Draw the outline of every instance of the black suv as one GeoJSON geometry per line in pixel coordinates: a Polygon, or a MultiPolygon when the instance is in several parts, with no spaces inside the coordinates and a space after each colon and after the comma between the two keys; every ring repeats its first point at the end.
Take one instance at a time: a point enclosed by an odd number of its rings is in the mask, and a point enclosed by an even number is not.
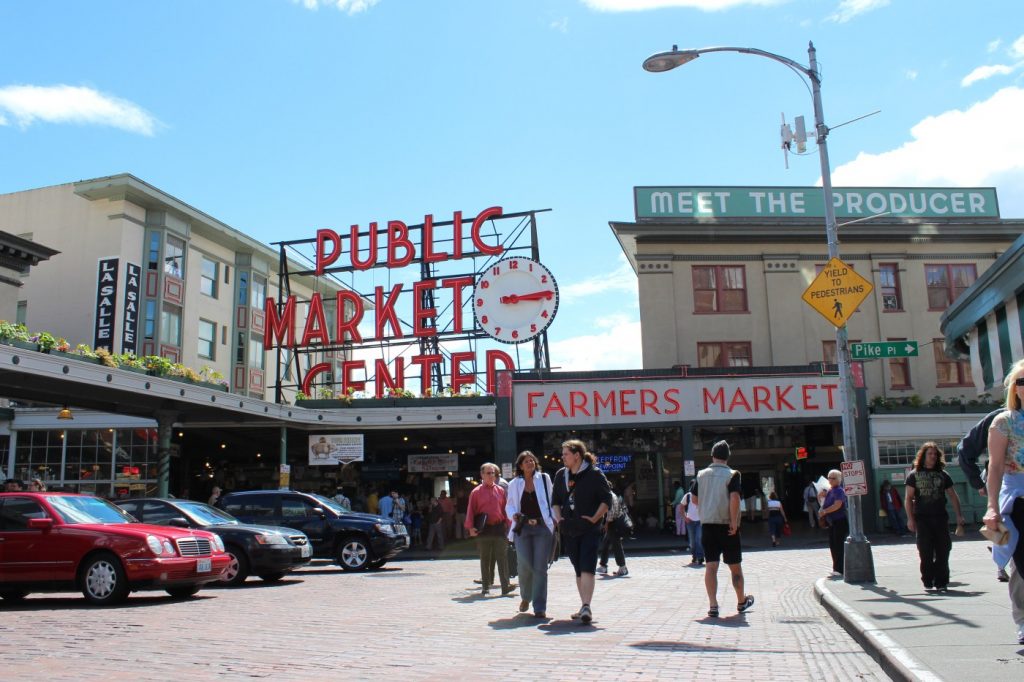
{"type": "Polygon", "coordinates": [[[220,498],[217,506],[246,523],[286,526],[304,532],[312,545],[314,558],[333,558],[345,571],[357,571],[380,567],[410,545],[408,533],[404,525],[382,516],[345,511],[335,501],[316,494],[285,490],[262,490],[227,493],[220,498]]]}

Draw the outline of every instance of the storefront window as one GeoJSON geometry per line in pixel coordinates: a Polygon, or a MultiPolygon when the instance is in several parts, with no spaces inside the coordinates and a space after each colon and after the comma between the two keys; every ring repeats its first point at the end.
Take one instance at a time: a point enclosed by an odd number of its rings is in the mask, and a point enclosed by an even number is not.
{"type": "Polygon", "coordinates": [[[15,477],[27,482],[33,478],[39,478],[45,481],[52,481],[60,478],[64,431],[55,430],[51,431],[19,431],[17,437],[17,444],[15,456],[15,477]]]}

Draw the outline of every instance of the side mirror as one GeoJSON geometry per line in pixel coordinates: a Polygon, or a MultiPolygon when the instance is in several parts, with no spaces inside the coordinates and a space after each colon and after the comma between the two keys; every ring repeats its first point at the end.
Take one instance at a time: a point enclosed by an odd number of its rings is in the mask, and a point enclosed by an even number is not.
{"type": "Polygon", "coordinates": [[[322,519],[325,518],[326,515],[322,507],[317,507],[312,509],[312,513],[316,516],[322,519]]]}
{"type": "Polygon", "coordinates": [[[43,518],[30,518],[28,521],[28,528],[33,530],[50,531],[54,524],[53,519],[48,517],[43,518]]]}
{"type": "Polygon", "coordinates": [[[185,518],[181,517],[175,517],[170,519],[166,524],[173,527],[185,528],[190,528],[189,522],[185,518]]]}

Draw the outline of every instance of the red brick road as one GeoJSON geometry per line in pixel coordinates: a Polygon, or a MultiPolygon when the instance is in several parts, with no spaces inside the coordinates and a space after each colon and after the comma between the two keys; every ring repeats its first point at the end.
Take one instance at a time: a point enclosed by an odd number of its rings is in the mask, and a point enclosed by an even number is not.
{"type": "Polygon", "coordinates": [[[683,567],[688,557],[674,553],[629,559],[629,577],[600,579],[594,601],[595,623],[585,628],[568,619],[578,606],[570,564],[562,558],[552,570],[547,623],[517,612],[518,596],[481,598],[473,587],[479,564],[466,560],[398,562],[377,573],[347,574],[328,564],[314,565],[275,586],[252,579],[241,589],[205,589],[189,602],[173,602],[162,592],[135,593],[126,606],[109,609],[88,608],[79,594],[32,595],[21,606],[0,605],[0,679],[139,680],[268,678],[275,680],[347,679],[483,679],[648,680],[652,679],[793,680],[888,679],[874,661],[814,602],[813,583],[830,566],[826,548],[749,552],[744,560],[748,589],[758,600],[752,612],[738,617],[724,567],[720,579],[723,618],[708,621],[702,571],[683,567]]]}

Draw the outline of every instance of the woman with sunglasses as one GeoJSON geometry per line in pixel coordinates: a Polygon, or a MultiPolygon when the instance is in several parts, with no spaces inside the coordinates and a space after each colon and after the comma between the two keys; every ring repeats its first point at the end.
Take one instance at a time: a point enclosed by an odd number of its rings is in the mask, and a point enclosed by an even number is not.
{"type": "Polygon", "coordinates": [[[844,571],[844,555],[845,541],[849,533],[849,527],[847,515],[847,498],[842,485],[842,473],[838,470],[834,469],[828,472],[827,479],[831,489],[824,493],[819,515],[827,520],[829,531],[829,546],[832,559],[832,577],[842,576],[844,571]]]}
{"type": "Polygon", "coordinates": [[[1024,644],[1024,578],[1021,573],[1024,568],[1024,544],[1019,537],[1024,525],[1024,360],[1020,360],[1012,366],[1004,382],[1006,394],[1005,411],[994,418],[989,430],[988,441],[989,459],[987,485],[988,507],[983,520],[987,527],[995,531],[1001,522],[1009,532],[1008,543],[994,545],[992,554],[998,568],[1003,568],[1012,560],[1014,568],[1009,581],[1009,591],[1011,603],[1011,614],[1015,624],[1018,643],[1024,644]]]}

